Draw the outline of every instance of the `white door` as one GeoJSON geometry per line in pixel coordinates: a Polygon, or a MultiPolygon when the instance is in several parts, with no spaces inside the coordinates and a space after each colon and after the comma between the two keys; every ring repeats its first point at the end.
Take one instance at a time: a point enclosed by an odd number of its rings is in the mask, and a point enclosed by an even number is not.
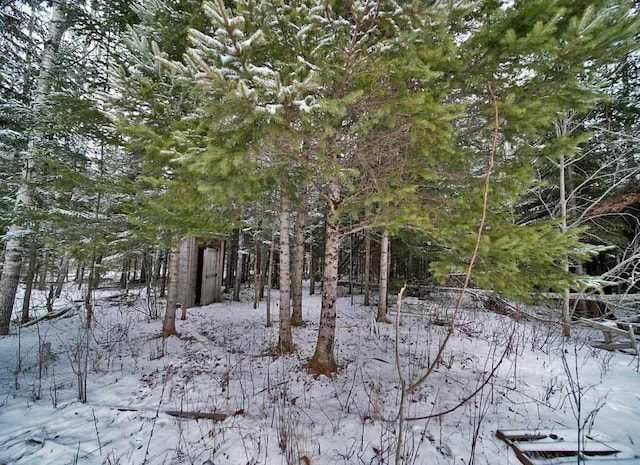
{"type": "Polygon", "coordinates": [[[201,300],[201,305],[206,305],[214,302],[216,281],[217,281],[217,273],[218,249],[212,248],[206,248],[204,251],[202,277],[201,300]]]}

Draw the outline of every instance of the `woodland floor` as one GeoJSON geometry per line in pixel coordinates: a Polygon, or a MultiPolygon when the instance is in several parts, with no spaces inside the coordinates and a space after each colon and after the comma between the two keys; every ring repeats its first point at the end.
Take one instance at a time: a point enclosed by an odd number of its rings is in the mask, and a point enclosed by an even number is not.
{"type": "MultiPolygon", "coordinates": [[[[95,292],[96,318],[89,336],[87,403],[78,402],[78,372],[82,370],[82,314],[80,305],[60,318],[15,330],[13,335],[0,338],[0,464],[205,464],[327,464],[395,464],[398,426],[399,382],[395,362],[395,329],[393,324],[372,325],[373,308],[362,307],[360,295],[339,297],[336,356],[343,369],[333,377],[311,377],[303,367],[315,345],[320,309],[320,295],[304,297],[305,328],[293,328],[297,353],[277,358],[265,355],[277,340],[277,326],[265,328],[265,302],[253,311],[248,288],[243,303],[227,302],[189,309],[187,321],[176,321],[180,337],[159,339],[161,321],[149,319],[162,302],[149,303],[144,290],[133,290],[123,296],[118,289],[101,289],[95,292]],[[227,414],[223,421],[175,418],[171,412],[227,414]]],[[[495,435],[497,429],[576,429],[578,412],[582,423],[640,451],[640,376],[637,356],[591,348],[589,343],[602,337],[599,332],[576,326],[570,341],[561,338],[557,309],[522,307],[537,319],[488,312],[472,295],[466,297],[458,326],[431,378],[409,398],[405,416],[418,417],[450,410],[484,384],[477,395],[447,415],[407,422],[402,464],[518,464],[515,454],[495,435]],[[571,402],[578,391],[581,404],[579,413],[571,402]],[[496,377],[484,382],[491,371],[496,377]]],[[[453,292],[433,292],[428,299],[405,298],[398,342],[402,369],[407,379],[417,379],[434,359],[456,299],[453,292]]],[[[75,305],[80,293],[69,286],[56,308],[75,305]]],[[[42,308],[42,296],[36,295],[36,308],[42,308]]]]}

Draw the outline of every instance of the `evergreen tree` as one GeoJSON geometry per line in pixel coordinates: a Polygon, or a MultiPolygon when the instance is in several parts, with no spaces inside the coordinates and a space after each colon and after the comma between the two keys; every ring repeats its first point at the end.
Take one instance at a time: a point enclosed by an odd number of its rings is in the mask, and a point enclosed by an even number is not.
{"type": "Polygon", "coordinates": [[[421,231],[446,251],[431,267],[438,278],[446,278],[451,271],[465,268],[475,244],[476,226],[481,209],[484,160],[496,155],[487,221],[480,246],[480,260],[474,276],[479,285],[513,295],[523,295],[535,288],[570,285],[573,277],[563,269],[568,259],[583,259],[590,250],[578,245],[579,231],[561,231],[553,221],[522,222],[517,202],[531,185],[539,160],[572,152],[557,151],[549,137],[559,116],[573,110],[582,111],[597,99],[597,89],[583,77],[629,50],[637,22],[628,4],[573,4],[552,0],[525,0],[506,7],[490,1],[465,7],[439,4],[414,8],[391,1],[335,3],[307,0],[285,5],[267,1],[236,1],[230,9],[221,0],[204,5],[211,27],[189,30],[192,44],[183,63],[157,54],[178,83],[197,86],[193,95],[200,104],[178,122],[172,121],[171,138],[152,133],[157,155],[172,161],[172,175],[181,183],[186,177],[198,193],[217,193],[239,209],[261,193],[276,189],[293,199],[297,187],[311,179],[327,205],[322,306],[317,346],[309,366],[317,373],[334,372],[337,367],[334,354],[339,245],[342,234],[381,225],[393,233],[405,227],[421,231]],[[292,164],[300,169],[286,182],[279,173],[292,164]],[[495,133],[499,133],[499,145],[493,146],[495,133]]]}

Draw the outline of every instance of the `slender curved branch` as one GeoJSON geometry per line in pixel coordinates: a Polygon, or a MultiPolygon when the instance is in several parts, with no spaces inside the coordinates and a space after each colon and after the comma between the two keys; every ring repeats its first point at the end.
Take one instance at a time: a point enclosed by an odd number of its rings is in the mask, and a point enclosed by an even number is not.
{"type": "Polygon", "coordinates": [[[460,292],[459,297],[448,328],[447,334],[440,346],[436,357],[422,377],[408,387],[409,394],[414,391],[427,380],[441,359],[448,341],[453,334],[458,315],[461,309],[463,299],[470,282],[471,273],[477,257],[484,227],[487,215],[491,175],[493,169],[499,136],[499,112],[498,103],[491,85],[487,85],[492,98],[494,110],[494,125],[493,138],[485,177],[483,197],[482,215],[476,236],[476,241],[465,276],[464,284],[460,292]]]}

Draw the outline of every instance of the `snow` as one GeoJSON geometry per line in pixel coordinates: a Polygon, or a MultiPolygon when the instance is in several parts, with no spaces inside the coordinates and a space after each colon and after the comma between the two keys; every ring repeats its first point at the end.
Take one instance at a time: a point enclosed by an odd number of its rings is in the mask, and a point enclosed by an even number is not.
{"type": "MultiPolygon", "coordinates": [[[[312,464],[395,463],[399,385],[394,352],[394,324],[373,324],[374,309],[361,306],[362,295],[338,297],[336,356],[343,369],[333,378],[310,376],[303,366],[315,348],[321,297],[305,295],[303,312],[307,326],[294,329],[295,355],[275,357],[268,352],[277,342],[277,325],[265,328],[265,301],[254,311],[249,288],[243,290],[243,302],[225,302],[188,310],[188,320],[175,322],[181,337],[159,338],[160,321],[149,318],[162,310],[162,300],[147,299],[144,288],[124,292],[114,288],[94,292],[95,317],[90,336],[86,405],[77,400],[78,341],[84,337],[82,312],[73,311],[59,319],[42,321],[0,340],[0,464],[204,464],[208,459],[217,465],[254,463],[269,464],[303,463],[305,455],[312,464]],[[168,411],[229,413],[225,421],[179,419],[169,415],[168,411]]],[[[593,350],[587,342],[600,334],[576,327],[571,342],[562,339],[555,312],[541,308],[525,309],[551,322],[488,313],[471,295],[466,300],[456,330],[431,378],[408,399],[405,417],[421,417],[451,409],[484,383],[489,371],[497,374],[475,397],[447,415],[407,422],[405,430],[405,463],[434,464],[469,463],[474,430],[478,429],[475,464],[518,464],[518,460],[506,444],[494,437],[497,429],[528,429],[565,430],[577,427],[570,401],[572,379],[581,385],[582,418],[594,413],[593,428],[637,451],[640,439],[638,359],[632,355],[593,350]]],[[[399,334],[401,369],[408,382],[415,381],[432,361],[444,336],[456,294],[434,291],[428,299],[405,298],[399,334]]],[[[83,294],[70,285],[54,308],[79,305],[83,294]]],[[[35,311],[43,312],[45,292],[36,292],[33,299],[35,311]]],[[[274,290],[273,317],[277,318],[278,293],[274,290]]]]}

